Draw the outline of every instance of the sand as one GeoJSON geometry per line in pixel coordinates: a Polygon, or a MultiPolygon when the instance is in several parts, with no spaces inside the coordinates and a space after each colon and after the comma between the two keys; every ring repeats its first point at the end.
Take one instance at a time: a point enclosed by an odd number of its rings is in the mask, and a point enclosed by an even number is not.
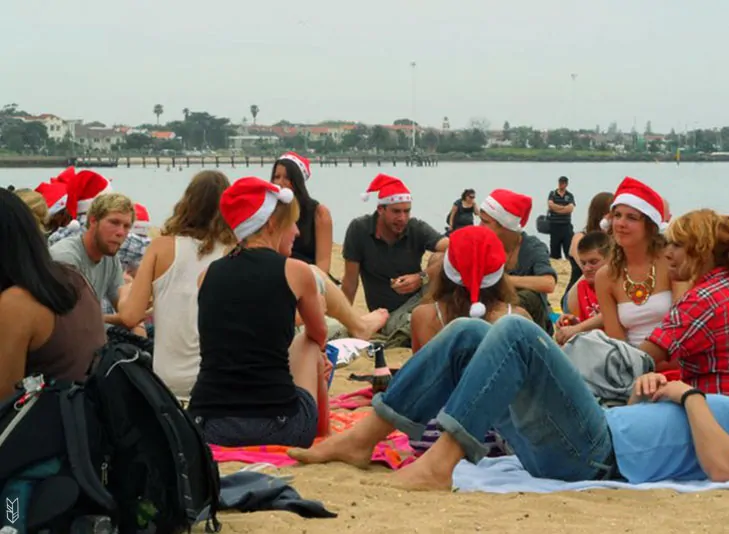
{"type": "MultiPolygon", "coordinates": [[[[364,472],[340,463],[320,466],[304,466],[272,471],[295,475],[293,485],[303,497],[322,501],[328,509],[340,515],[336,518],[307,520],[289,512],[224,513],[222,517],[225,532],[245,533],[254,532],[283,532],[332,534],[345,532],[362,533],[431,533],[451,531],[478,532],[560,533],[653,532],[664,534],[721,531],[729,520],[729,497],[722,492],[681,495],[670,491],[625,491],[607,490],[550,494],[511,494],[507,495],[410,492],[389,488],[382,484],[391,471],[379,465],[364,472]]],[[[364,384],[345,379],[351,372],[368,373],[372,368],[371,360],[362,357],[335,374],[332,390],[333,395],[360,389],[364,384]]],[[[393,367],[398,367],[410,357],[410,350],[398,349],[387,351],[387,361],[393,367]]],[[[567,261],[553,262],[560,276],[560,284],[554,294],[558,299],[569,276],[569,267],[567,261]]],[[[335,246],[332,272],[340,277],[344,269],[340,247],[335,246]]],[[[225,463],[220,466],[223,474],[236,472],[243,464],[225,463]]],[[[365,310],[361,289],[355,303],[365,310]]]]}

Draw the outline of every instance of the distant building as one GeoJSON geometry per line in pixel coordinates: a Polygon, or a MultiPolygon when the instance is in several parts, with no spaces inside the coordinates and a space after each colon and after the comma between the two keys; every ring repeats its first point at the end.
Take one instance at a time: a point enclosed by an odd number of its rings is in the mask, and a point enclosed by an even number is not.
{"type": "Polygon", "coordinates": [[[56,142],[62,142],[69,134],[72,138],[75,124],[81,121],[67,121],[53,114],[44,113],[37,116],[19,116],[14,118],[27,122],[38,122],[44,125],[47,131],[49,139],[50,139],[56,142]]]}
{"type": "Polygon", "coordinates": [[[262,132],[255,135],[237,135],[228,137],[228,145],[230,150],[234,152],[242,152],[248,149],[264,146],[268,146],[277,145],[279,142],[279,138],[276,134],[268,132],[262,132]]]}
{"type": "Polygon", "coordinates": [[[124,143],[125,134],[118,129],[113,128],[89,126],[90,125],[77,124],[73,135],[76,142],[88,151],[111,152],[113,147],[116,147],[124,143]]]}

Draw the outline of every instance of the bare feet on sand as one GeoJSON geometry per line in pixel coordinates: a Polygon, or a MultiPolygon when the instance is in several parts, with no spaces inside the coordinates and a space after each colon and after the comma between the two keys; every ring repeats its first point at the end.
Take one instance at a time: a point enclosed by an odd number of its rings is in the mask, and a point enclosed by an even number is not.
{"type": "Polygon", "coordinates": [[[411,491],[451,491],[452,487],[452,471],[449,471],[432,467],[429,462],[422,462],[419,460],[399,470],[390,476],[389,484],[395,487],[411,491]]]}
{"type": "Polygon", "coordinates": [[[357,327],[352,329],[351,335],[359,339],[368,340],[385,325],[389,317],[389,313],[385,308],[380,308],[362,316],[359,318],[357,327]]]}
{"type": "Polygon", "coordinates": [[[318,464],[332,462],[342,462],[363,469],[369,466],[375,445],[365,441],[359,440],[353,432],[346,432],[341,434],[335,434],[320,443],[315,445],[309,449],[294,448],[288,450],[288,455],[299,462],[305,464],[318,464]]]}

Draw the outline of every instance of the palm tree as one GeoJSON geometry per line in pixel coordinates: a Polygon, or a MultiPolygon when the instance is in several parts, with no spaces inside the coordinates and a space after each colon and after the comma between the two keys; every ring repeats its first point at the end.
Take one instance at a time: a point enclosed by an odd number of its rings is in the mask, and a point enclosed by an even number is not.
{"type": "Polygon", "coordinates": [[[259,112],[259,108],[258,105],[251,105],[250,107],[250,111],[253,118],[253,124],[256,125],[256,119],[259,112]]]}
{"type": "Polygon", "coordinates": [[[160,104],[156,104],[153,109],[153,113],[156,115],[157,119],[157,123],[159,126],[159,121],[160,115],[164,114],[164,109],[162,105],[160,104]]]}
{"type": "Polygon", "coordinates": [[[187,121],[190,114],[190,111],[187,107],[182,110],[184,117],[185,121],[187,121]]]}

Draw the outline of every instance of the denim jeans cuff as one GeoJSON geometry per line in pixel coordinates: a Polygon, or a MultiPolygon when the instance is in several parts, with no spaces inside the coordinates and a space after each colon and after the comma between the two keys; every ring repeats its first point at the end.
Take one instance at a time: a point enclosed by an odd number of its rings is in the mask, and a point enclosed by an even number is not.
{"type": "Polygon", "coordinates": [[[410,439],[419,440],[425,431],[426,425],[414,422],[396,412],[394,409],[387,405],[383,399],[383,393],[377,393],[372,400],[372,406],[376,415],[388,422],[407,435],[410,439]]]}
{"type": "Polygon", "coordinates": [[[481,440],[477,439],[473,436],[454,418],[441,410],[436,419],[440,427],[446,432],[460,445],[464,452],[465,458],[471,463],[476,464],[488,454],[488,450],[481,440]]]}

